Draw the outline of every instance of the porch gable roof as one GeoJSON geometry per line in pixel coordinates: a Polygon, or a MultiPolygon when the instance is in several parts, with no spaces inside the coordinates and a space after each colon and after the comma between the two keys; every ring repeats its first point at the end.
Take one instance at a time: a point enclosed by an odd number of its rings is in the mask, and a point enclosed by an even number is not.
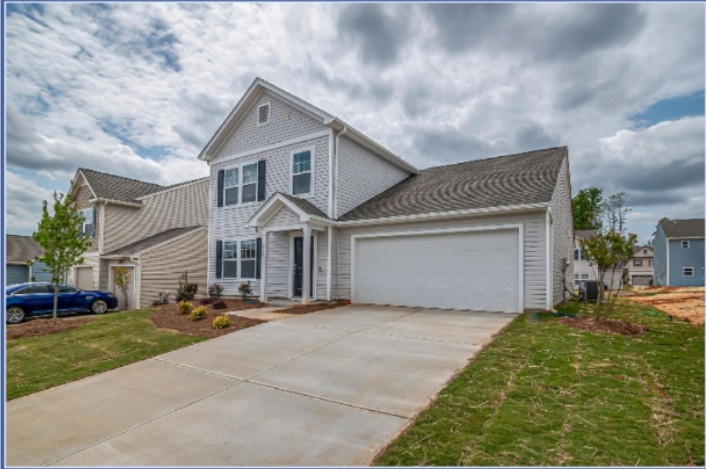
{"type": "Polygon", "coordinates": [[[311,221],[326,222],[332,221],[325,213],[306,200],[278,192],[276,192],[269,198],[267,202],[260,207],[247,222],[246,226],[252,228],[261,228],[265,226],[270,219],[284,207],[287,208],[299,217],[299,221],[303,223],[311,221]]]}

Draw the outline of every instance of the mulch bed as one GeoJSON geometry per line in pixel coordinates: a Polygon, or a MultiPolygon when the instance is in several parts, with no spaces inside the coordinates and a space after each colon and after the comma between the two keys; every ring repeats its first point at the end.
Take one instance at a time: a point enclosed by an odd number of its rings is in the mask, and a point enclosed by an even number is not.
{"type": "Polygon", "coordinates": [[[593,318],[585,317],[580,317],[574,318],[566,317],[557,319],[558,322],[573,328],[595,332],[606,332],[630,336],[638,336],[650,330],[643,326],[623,320],[610,320],[604,319],[597,321],[593,318]]]}
{"type": "Polygon", "coordinates": [[[188,314],[182,314],[178,312],[177,304],[173,303],[157,307],[150,319],[156,328],[170,330],[194,336],[216,337],[260,324],[266,321],[228,315],[231,322],[230,326],[222,329],[216,329],[212,327],[213,320],[227,312],[264,307],[263,303],[245,303],[241,300],[226,299],[222,300],[228,305],[226,309],[214,309],[212,305],[200,305],[198,299],[190,302],[194,308],[201,306],[207,307],[208,317],[192,322],[188,314]]]}
{"type": "Polygon", "coordinates": [[[47,335],[57,333],[78,327],[84,324],[94,321],[94,318],[59,318],[54,324],[51,318],[35,318],[16,325],[7,325],[6,332],[6,336],[7,340],[47,335]]]}
{"type": "Polygon", "coordinates": [[[311,313],[323,310],[330,309],[350,304],[350,301],[346,300],[340,300],[334,303],[314,303],[306,305],[297,305],[281,310],[275,311],[278,313],[297,314],[304,314],[311,313]]]}

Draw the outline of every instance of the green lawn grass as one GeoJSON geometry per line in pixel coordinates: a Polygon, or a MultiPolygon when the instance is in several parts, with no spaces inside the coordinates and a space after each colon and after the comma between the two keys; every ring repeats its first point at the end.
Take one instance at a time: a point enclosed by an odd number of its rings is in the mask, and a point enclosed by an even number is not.
{"type": "Polygon", "coordinates": [[[158,355],[206,339],[165,331],[157,331],[149,319],[153,309],[142,309],[99,316],[93,321],[73,329],[54,334],[38,337],[15,339],[6,342],[7,400],[12,399],[158,355]]]}
{"type": "MultiPolygon", "coordinates": [[[[580,331],[561,324],[550,314],[521,315],[455,379],[441,392],[437,400],[395,441],[376,460],[376,465],[463,465],[467,466],[510,465],[624,465],[704,465],[704,329],[679,322],[669,323],[668,317],[648,307],[626,300],[619,300],[612,318],[621,318],[646,325],[651,331],[637,337],[580,331]]],[[[589,314],[591,305],[571,303],[557,309],[566,312],[589,314]]]]}

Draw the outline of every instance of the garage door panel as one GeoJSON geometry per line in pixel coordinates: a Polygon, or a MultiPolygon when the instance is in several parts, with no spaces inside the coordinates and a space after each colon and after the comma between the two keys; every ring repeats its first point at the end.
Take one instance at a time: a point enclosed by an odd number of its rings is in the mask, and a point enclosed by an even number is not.
{"type": "Polygon", "coordinates": [[[353,299],[357,302],[446,308],[506,311],[517,311],[519,302],[519,237],[517,229],[500,231],[398,236],[379,238],[362,238],[356,241],[355,291],[353,299]]]}

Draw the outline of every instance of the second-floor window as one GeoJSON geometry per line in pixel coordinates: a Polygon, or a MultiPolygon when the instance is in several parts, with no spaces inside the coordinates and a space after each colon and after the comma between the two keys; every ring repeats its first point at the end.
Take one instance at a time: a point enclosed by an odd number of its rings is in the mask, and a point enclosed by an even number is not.
{"type": "Polygon", "coordinates": [[[232,168],[225,171],[224,186],[224,197],[225,205],[234,205],[238,203],[239,181],[239,168],[232,168]]]}
{"type": "Polygon", "coordinates": [[[292,195],[307,195],[312,193],[312,151],[309,149],[293,153],[292,158],[292,195]]]}
{"type": "Polygon", "coordinates": [[[641,267],[642,265],[642,260],[640,259],[634,259],[634,261],[633,262],[635,267],[641,267]]]}
{"type": "Polygon", "coordinates": [[[242,199],[243,203],[256,201],[257,197],[258,169],[258,164],[256,163],[243,166],[242,176],[242,199]]]}
{"type": "Polygon", "coordinates": [[[92,208],[86,208],[81,211],[83,216],[84,220],[82,228],[83,233],[92,238],[95,234],[95,230],[94,209],[92,208]]]}

